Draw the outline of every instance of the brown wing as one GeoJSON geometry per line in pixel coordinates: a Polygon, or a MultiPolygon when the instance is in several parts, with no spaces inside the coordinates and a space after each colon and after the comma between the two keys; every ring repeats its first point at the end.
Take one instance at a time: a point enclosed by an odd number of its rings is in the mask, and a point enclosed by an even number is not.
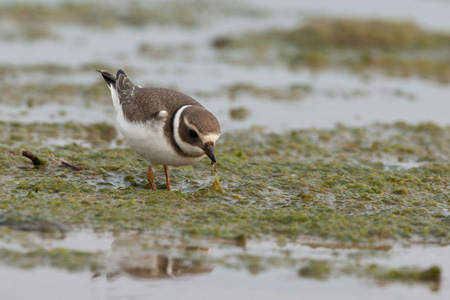
{"type": "Polygon", "coordinates": [[[133,84],[123,71],[119,70],[117,74],[116,87],[119,99],[125,118],[132,122],[145,122],[158,117],[158,118],[170,116],[180,107],[186,105],[196,105],[201,106],[196,100],[182,93],[172,90],[160,88],[142,88],[133,84]],[[161,113],[165,111],[168,113],[161,113]]]}

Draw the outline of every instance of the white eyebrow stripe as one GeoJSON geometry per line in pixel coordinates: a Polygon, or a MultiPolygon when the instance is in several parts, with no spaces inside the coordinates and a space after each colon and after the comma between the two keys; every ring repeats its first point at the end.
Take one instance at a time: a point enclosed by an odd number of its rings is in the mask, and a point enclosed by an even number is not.
{"type": "Polygon", "coordinates": [[[210,142],[215,143],[220,136],[220,134],[212,133],[201,136],[198,129],[195,125],[190,124],[186,119],[184,121],[186,125],[194,130],[199,134],[199,138],[200,138],[203,144],[210,142]]]}
{"type": "Polygon", "coordinates": [[[220,134],[212,133],[210,134],[208,134],[201,137],[201,139],[204,145],[205,144],[208,142],[210,142],[215,143],[220,136],[220,134]]]}

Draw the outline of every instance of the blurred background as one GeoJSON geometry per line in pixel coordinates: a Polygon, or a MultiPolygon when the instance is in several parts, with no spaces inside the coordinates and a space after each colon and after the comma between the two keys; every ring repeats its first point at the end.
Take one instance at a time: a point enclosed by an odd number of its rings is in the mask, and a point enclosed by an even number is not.
{"type": "MultiPolygon", "coordinates": [[[[427,240],[429,244],[410,247],[402,242],[422,241],[412,236],[384,248],[377,244],[338,249],[333,239],[300,245],[272,232],[270,242],[247,243],[245,234],[231,240],[214,239],[186,247],[186,232],[161,222],[162,237],[141,237],[123,229],[136,211],[156,211],[150,219],[141,215],[142,227],[134,227],[137,231],[149,229],[158,210],[175,215],[194,224],[212,222],[204,208],[231,214],[249,206],[257,207],[250,219],[266,218],[265,211],[273,212],[279,225],[292,224],[303,229],[303,214],[294,222],[290,212],[304,204],[312,225],[318,211],[339,215],[347,227],[356,227],[348,217],[358,211],[368,227],[379,225],[366,216],[378,215],[390,222],[405,209],[403,223],[389,227],[393,234],[410,221],[409,206],[423,208],[414,212],[415,224],[426,236],[434,227],[448,234],[448,147],[448,131],[438,126],[450,126],[450,0],[322,0],[308,1],[286,0],[134,0],[128,1],[6,0],[0,1],[0,135],[4,166],[0,165],[0,181],[7,190],[0,200],[0,255],[10,266],[0,268],[0,299],[30,299],[37,291],[61,296],[47,299],[107,299],[190,298],[227,299],[250,294],[249,299],[297,299],[300,292],[316,299],[349,299],[349,289],[356,291],[353,298],[394,299],[401,297],[448,299],[448,260],[449,246],[438,248],[439,239],[427,240]],[[123,159],[123,153],[134,158],[134,152],[114,147],[125,145],[115,130],[115,113],[106,84],[96,69],[103,69],[113,73],[122,68],[136,85],[172,88],[194,97],[217,116],[224,132],[239,132],[229,135],[228,149],[221,148],[229,163],[222,169],[230,174],[251,171],[264,160],[248,160],[243,149],[246,145],[257,155],[270,157],[265,163],[274,169],[262,168],[254,185],[245,185],[256,177],[229,179],[231,193],[220,198],[210,192],[211,170],[207,161],[192,168],[173,168],[177,192],[171,194],[157,193],[154,200],[148,202],[144,162],[123,159]],[[379,184],[413,182],[422,189],[373,188],[373,175],[386,173],[389,178],[379,184]],[[42,173],[19,153],[25,148],[48,160],[53,167],[42,173]],[[123,272],[139,279],[108,282],[121,274],[106,268],[104,274],[94,273],[102,263],[114,261],[123,272]],[[97,212],[116,212],[98,222],[107,228],[123,228],[122,236],[106,232],[101,238],[95,234],[97,212]],[[70,224],[81,224],[78,232],[72,232],[53,220],[58,207],[64,207],[78,218],[69,221],[59,214],[57,219],[70,224]],[[212,274],[211,261],[216,262],[213,275],[200,280],[146,281],[140,279],[172,278],[186,274],[212,274]],[[293,158],[286,149],[275,149],[283,138],[296,136],[283,145],[305,144],[293,158]],[[88,166],[84,174],[61,166],[58,156],[70,158],[71,163],[88,166]],[[62,237],[41,240],[26,232],[47,232],[52,225],[62,237]],[[363,133],[348,127],[335,135],[329,134],[338,124],[373,129],[363,133]],[[375,283],[357,281],[365,269],[373,277],[388,275],[375,283]],[[326,281],[333,272],[332,259],[344,266],[333,280],[326,281]],[[403,122],[415,125],[426,121],[425,130],[402,129],[403,122]],[[257,143],[271,140],[266,132],[286,133],[275,136],[267,149],[257,143]],[[408,284],[381,289],[388,282],[399,278],[408,284]],[[394,142],[381,152],[376,138],[394,142]],[[248,140],[238,131],[263,133],[248,140]],[[356,191],[349,196],[359,205],[347,204],[345,191],[356,191]],[[422,272],[401,267],[417,264],[426,269],[422,272]],[[429,290],[412,287],[413,280],[429,286],[429,290]],[[354,278],[344,278],[350,261],[354,278]],[[333,193],[322,187],[337,180],[333,193]],[[121,192],[110,199],[104,196],[115,190],[121,192]],[[8,244],[14,234],[24,239],[8,244]],[[444,186],[443,191],[432,192],[438,183],[444,186]],[[125,198],[135,192],[146,197],[125,198]],[[66,271],[81,270],[85,273],[70,274],[66,271]],[[175,232],[182,242],[168,235],[175,232]],[[132,247],[130,254],[120,248],[132,247]],[[248,269],[250,276],[237,271],[248,269]],[[363,176],[369,179],[357,186],[363,176]],[[313,184],[306,181],[313,174],[313,184]],[[290,129],[307,129],[296,133],[290,129]],[[230,144],[241,144],[235,150],[230,144]],[[441,283],[441,267],[445,274],[441,283]],[[387,267],[377,269],[376,263],[387,267]],[[423,165],[423,169],[408,170],[423,165]]],[[[317,222],[324,231],[341,229],[324,217],[317,222]]],[[[227,232],[228,222],[210,230],[216,234],[227,232]]]]}
{"type": "Polygon", "coordinates": [[[135,84],[176,89],[194,97],[217,115],[225,131],[260,126],[273,131],[309,127],[332,128],[338,123],[360,126],[380,122],[412,122],[431,121],[443,125],[448,124],[450,68],[450,2],[445,0],[427,1],[422,0],[372,1],[281,1],[258,0],[221,1],[193,0],[97,2],[57,0],[3,1],[0,8],[0,89],[0,120],[28,123],[39,121],[60,123],[71,121],[86,123],[103,122],[114,124],[114,113],[108,90],[95,68],[114,72],[119,68],[125,70],[135,84]]]}

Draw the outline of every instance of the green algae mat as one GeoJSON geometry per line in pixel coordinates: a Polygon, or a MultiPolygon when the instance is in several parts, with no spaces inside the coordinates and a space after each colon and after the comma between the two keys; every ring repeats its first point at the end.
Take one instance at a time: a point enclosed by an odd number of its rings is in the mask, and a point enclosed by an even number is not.
{"type": "Polygon", "coordinates": [[[265,132],[259,128],[223,134],[217,146],[218,161],[217,168],[223,191],[213,188],[216,174],[206,159],[193,166],[171,169],[174,192],[164,191],[165,183],[162,168],[156,170],[158,192],[150,191],[145,176],[146,165],[132,150],[115,138],[115,128],[106,124],[83,125],[75,123],[61,124],[23,124],[2,122],[0,126],[2,137],[0,149],[0,227],[3,236],[11,230],[44,232],[57,235],[76,228],[86,228],[98,231],[153,231],[192,237],[216,237],[239,240],[249,238],[280,238],[293,240],[304,237],[317,237],[331,241],[363,244],[397,240],[447,244],[450,240],[450,218],[448,214],[450,203],[449,182],[450,128],[428,123],[412,125],[402,123],[390,124],[378,124],[362,128],[339,126],[329,130],[298,130],[278,134],[265,132]],[[33,165],[32,161],[21,154],[26,149],[40,159],[41,165],[33,165]]]}

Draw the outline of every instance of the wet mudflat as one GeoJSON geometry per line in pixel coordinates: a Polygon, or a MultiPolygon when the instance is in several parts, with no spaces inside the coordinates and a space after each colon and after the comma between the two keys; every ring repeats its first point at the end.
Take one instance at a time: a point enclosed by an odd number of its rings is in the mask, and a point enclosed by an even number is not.
{"type": "Polygon", "coordinates": [[[445,2],[422,3],[404,0],[412,8],[437,12],[430,19],[410,8],[406,19],[397,18],[401,8],[388,5],[386,11],[350,5],[351,18],[323,0],[312,5],[283,1],[276,4],[250,1],[233,4],[204,1],[137,3],[126,7],[92,4],[39,1],[3,4],[0,21],[6,25],[1,30],[0,85],[0,299],[25,299],[36,295],[46,299],[157,299],[255,298],[268,299],[308,297],[314,299],[349,299],[448,298],[450,223],[449,218],[450,196],[448,189],[450,145],[450,123],[447,117],[449,86],[447,18],[438,18],[445,2]],[[206,159],[193,166],[170,169],[174,192],[166,192],[163,170],[156,168],[158,192],[151,192],[145,177],[146,164],[125,143],[114,125],[114,113],[107,88],[94,70],[99,68],[111,71],[122,68],[133,77],[136,84],[173,88],[192,95],[218,116],[224,132],[217,145],[217,168],[223,190],[214,189],[215,174],[206,159]],[[39,158],[39,165],[22,155],[24,149],[39,158]]]}
{"type": "MultiPolygon", "coordinates": [[[[385,284],[408,294],[411,286],[417,285],[429,293],[442,295],[446,293],[447,268],[445,257],[449,240],[448,204],[450,198],[447,188],[449,147],[443,142],[450,133],[450,128],[425,123],[414,126],[403,123],[356,128],[341,126],[332,130],[304,129],[281,134],[267,133],[257,129],[226,133],[222,138],[218,163],[223,192],[212,189],[214,174],[208,162],[172,170],[174,192],[164,191],[165,183],[160,169],[157,173],[159,191],[150,193],[145,177],[145,164],[127,147],[115,146],[114,127],[100,124],[71,126],[50,124],[28,125],[3,123],[4,143],[10,146],[2,146],[2,214],[0,219],[2,240],[1,260],[8,279],[11,267],[24,269],[23,274],[40,277],[40,272],[53,272],[61,281],[66,275],[69,282],[73,276],[108,289],[138,279],[139,290],[149,288],[142,280],[157,280],[156,286],[169,284],[165,280],[199,283],[222,278],[234,282],[236,273],[252,282],[279,280],[293,296],[298,292],[295,280],[320,281],[320,285],[346,280],[389,291],[385,284]],[[23,140],[42,163],[36,166],[27,158],[7,148],[23,148],[23,140]],[[56,135],[57,144],[42,138],[43,133],[56,135]],[[431,259],[411,259],[419,252],[431,259]],[[66,145],[58,144],[62,136],[72,142],[66,145]],[[98,232],[76,233],[85,227],[98,232]]],[[[319,286],[313,293],[323,293],[319,286]]],[[[260,291],[251,289],[249,296],[260,291]]]]}

